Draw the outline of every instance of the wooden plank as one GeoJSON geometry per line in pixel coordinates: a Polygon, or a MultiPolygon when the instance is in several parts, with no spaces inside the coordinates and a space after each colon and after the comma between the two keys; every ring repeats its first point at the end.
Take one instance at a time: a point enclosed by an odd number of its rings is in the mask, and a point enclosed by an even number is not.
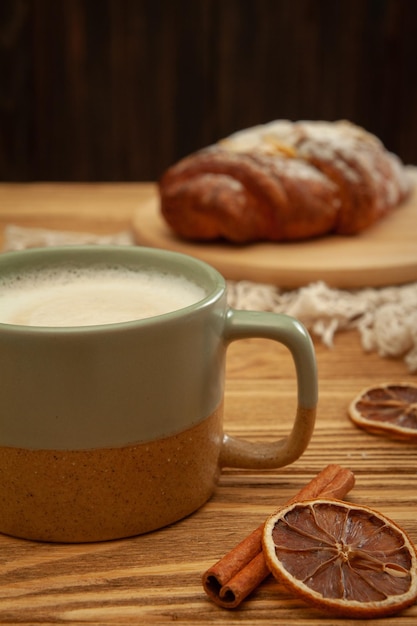
{"type": "Polygon", "coordinates": [[[132,216],[139,206],[155,195],[155,185],[151,183],[123,183],[113,184],[107,183],[85,184],[36,183],[14,184],[0,184],[0,247],[3,241],[5,228],[10,224],[30,228],[41,228],[46,226],[50,229],[89,232],[103,234],[132,229],[132,216]]]}
{"type": "Polygon", "coordinates": [[[413,78],[415,73],[417,4],[412,0],[381,0],[377,2],[290,0],[213,0],[103,1],[1,0],[0,53],[1,68],[0,119],[2,138],[0,145],[0,177],[4,180],[155,180],[167,166],[192,151],[212,143],[238,129],[279,118],[332,120],[346,118],[371,130],[407,163],[417,163],[417,83],[413,78]]]}

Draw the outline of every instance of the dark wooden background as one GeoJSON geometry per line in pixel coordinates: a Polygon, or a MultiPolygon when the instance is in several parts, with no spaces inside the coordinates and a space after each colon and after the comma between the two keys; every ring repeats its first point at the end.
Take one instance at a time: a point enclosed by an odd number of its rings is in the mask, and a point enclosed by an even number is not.
{"type": "Polygon", "coordinates": [[[399,154],[406,163],[417,163],[417,0],[0,0],[0,179],[4,181],[48,180],[53,181],[128,181],[156,179],[167,166],[188,153],[213,142],[235,130],[275,119],[350,119],[378,135],[389,149],[399,154]]]}

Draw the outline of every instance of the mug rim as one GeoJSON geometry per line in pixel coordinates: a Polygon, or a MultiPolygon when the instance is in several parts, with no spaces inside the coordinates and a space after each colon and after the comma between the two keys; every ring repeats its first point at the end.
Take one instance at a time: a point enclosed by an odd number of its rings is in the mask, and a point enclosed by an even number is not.
{"type": "MultiPolygon", "coordinates": [[[[118,332],[129,329],[170,322],[191,315],[208,307],[220,299],[226,290],[226,281],[219,271],[204,261],[190,255],[175,251],[138,245],[107,245],[87,244],[77,245],[51,246],[10,251],[0,254],[0,280],[1,282],[2,266],[11,263],[15,266],[12,271],[17,271],[20,267],[30,271],[43,267],[39,262],[36,266],[30,264],[31,259],[37,261],[42,258],[47,257],[44,267],[64,265],[70,263],[84,267],[91,258],[96,265],[114,261],[115,265],[122,265],[122,256],[127,267],[127,257],[133,258],[132,267],[134,266],[134,258],[138,253],[147,256],[153,256],[160,260],[175,261],[178,267],[191,263],[193,267],[202,272],[212,283],[212,287],[205,297],[191,304],[169,312],[140,319],[111,323],[71,326],[32,326],[0,322],[0,331],[35,334],[66,334],[112,332],[118,332]],[[105,259],[106,255],[110,255],[116,259],[105,259]]],[[[193,280],[190,275],[184,274],[187,279],[193,280]]]]}

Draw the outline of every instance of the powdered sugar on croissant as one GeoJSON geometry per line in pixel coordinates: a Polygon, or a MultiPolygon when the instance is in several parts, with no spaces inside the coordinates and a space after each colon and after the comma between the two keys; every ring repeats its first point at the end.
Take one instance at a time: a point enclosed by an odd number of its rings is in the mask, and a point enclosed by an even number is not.
{"type": "Polygon", "coordinates": [[[192,154],[170,167],[161,178],[159,185],[162,215],[175,233],[184,238],[196,240],[213,240],[221,238],[238,243],[267,240],[273,241],[300,240],[333,233],[351,235],[361,232],[402,202],[409,192],[410,186],[405,170],[398,157],[388,152],[377,138],[363,129],[346,121],[324,122],[280,120],[240,131],[214,145],[192,154]]]}

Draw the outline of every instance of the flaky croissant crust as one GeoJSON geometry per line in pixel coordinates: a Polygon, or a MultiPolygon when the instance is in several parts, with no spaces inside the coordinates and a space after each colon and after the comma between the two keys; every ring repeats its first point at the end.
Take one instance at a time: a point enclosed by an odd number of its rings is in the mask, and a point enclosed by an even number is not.
{"type": "Polygon", "coordinates": [[[346,121],[330,122],[293,122],[279,120],[274,122],[241,131],[209,147],[192,154],[170,167],[159,181],[160,202],[162,215],[174,232],[181,237],[193,240],[208,240],[223,239],[234,242],[302,240],[332,233],[351,235],[361,232],[402,202],[409,192],[410,186],[405,170],[398,157],[388,152],[377,138],[363,129],[346,121]]]}

